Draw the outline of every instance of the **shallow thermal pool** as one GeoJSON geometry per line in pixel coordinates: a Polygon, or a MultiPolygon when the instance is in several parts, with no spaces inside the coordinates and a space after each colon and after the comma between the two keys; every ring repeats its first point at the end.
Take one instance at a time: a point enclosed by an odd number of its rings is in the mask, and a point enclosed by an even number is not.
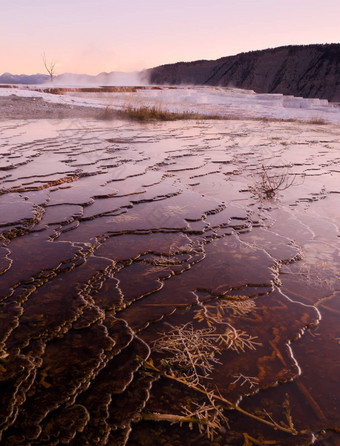
{"type": "Polygon", "coordinates": [[[1,121],[0,126],[0,299],[0,365],[2,445],[48,444],[149,446],[154,445],[220,445],[283,444],[287,445],[338,444],[340,424],[340,291],[339,287],[340,155],[340,129],[335,125],[326,125],[242,120],[212,121],[187,121],[140,124],[124,121],[101,122],[92,120],[36,121],[1,121]]]}

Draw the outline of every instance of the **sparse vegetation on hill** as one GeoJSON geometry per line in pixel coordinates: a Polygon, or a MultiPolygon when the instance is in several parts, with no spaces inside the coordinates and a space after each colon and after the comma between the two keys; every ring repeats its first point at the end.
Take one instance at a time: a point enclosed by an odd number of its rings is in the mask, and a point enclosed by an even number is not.
{"type": "Polygon", "coordinates": [[[340,102],[340,44],[315,44],[313,45],[296,45],[243,53],[233,56],[224,57],[216,60],[207,60],[169,64],[153,68],[148,71],[151,84],[180,84],[233,86],[239,88],[250,89],[260,93],[279,93],[310,98],[323,98],[336,102],[340,102]]]}

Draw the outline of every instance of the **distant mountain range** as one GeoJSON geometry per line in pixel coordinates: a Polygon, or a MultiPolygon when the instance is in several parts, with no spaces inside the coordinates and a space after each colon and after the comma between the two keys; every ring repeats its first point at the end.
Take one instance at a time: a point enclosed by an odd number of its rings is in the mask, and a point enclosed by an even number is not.
{"type": "MultiPolygon", "coordinates": [[[[101,85],[140,85],[147,82],[144,72],[114,72],[106,73],[104,72],[94,76],[92,75],[82,74],[64,73],[54,77],[53,84],[58,85],[84,85],[88,84],[101,85]]],[[[26,84],[31,85],[38,84],[42,84],[50,82],[50,78],[48,75],[44,74],[24,75],[26,74],[14,75],[9,73],[0,74],[0,84],[26,84]]]]}
{"type": "Polygon", "coordinates": [[[19,75],[14,75],[10,73],[7,72],[1,75],[0,76],[0,84],[38,84],[46,82],[49,78],[49,76],[47,75],[42,74],[28,75],[23,74],[19,75]]]}
{"type": "MultiPolygon", "coordinates": [[[[202,60],[191,62],[182,62],[160,66],[139,72],[127,73],[118,72],[102,73],[95,76],[66,73],[55,77],[54,84],[86,84],[91,83],[99,85],[140,85],[148,82],[152,84],[183,85],[199,85],[228,86],[253,90],[259,93],[280,93],[288,95],[323,98],[333,101],[340,102],[340,44],[314,44],[305,46],[299,45],[243,53],[214,60],[202,60]]],[[[13,75],[5,72],[0,78],[0,84],[41,84],[49,81],[49,76],[44,74],[28,75],[13,75]]]]}
{"type": "Polygon", "coordinates": [[[273,49],[243,53],[210,61],[204,60],[192,62],[183,62],[161,66],[148,70],[149,81],[153,84],[166,84],[174,85],[183,84],[227,86],[253,90],[259,93],[279,93],[297,96],[323,98],[333,101],[340,102],[340,44],[315,44],[304,46],[286,46],[273,49]]]}

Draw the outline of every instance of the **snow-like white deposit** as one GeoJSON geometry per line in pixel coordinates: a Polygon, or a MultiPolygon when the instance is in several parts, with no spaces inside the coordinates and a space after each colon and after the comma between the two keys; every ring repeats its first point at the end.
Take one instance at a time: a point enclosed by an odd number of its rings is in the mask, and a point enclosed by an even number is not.
{"type": "Polygon", "coordinates": [[[0,96],[16,95],[26,97],[41,97],[47,102],[104,108],[121,109],[129,107],[153,106],[172,112],[188,112],[212,115],[246,117],[273,118],[277,119],[320,120],[340,124],[340,108],[339,104],[330,103],[324,99],[295,97],[278,94],[257,94],[253,91],[219,87],[157,87],[149,86],[133,91],[108,93],[100,92],[65,92],[61,94],[52,94],[41,91],[37,91],[38,87],[17,86],[19,88],[0,88],[0,96]]]}

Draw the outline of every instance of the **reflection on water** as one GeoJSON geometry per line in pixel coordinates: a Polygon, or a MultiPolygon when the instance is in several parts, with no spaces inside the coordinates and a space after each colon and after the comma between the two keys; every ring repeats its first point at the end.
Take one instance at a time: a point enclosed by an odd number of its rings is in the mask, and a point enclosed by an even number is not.
{"type": "Polygon", "coordinates": [[[0,362],[1,389],[0,424],[3,445],[41,444],[182,445],[320,444],[338,444],[340,402],[339,385],[340,312],[339,269],[340,132],[334,125],[239,121],[158,123],[142,125],[124,122],[73,121],[1,122],[0,207],[0,362]],[[296,181],[267,201],[256,190],[263,164],[271,176],[283,171],[296,181]],[[208,425],[213,416],[218,428],[208,425]],[[168,421],[183,421],[181,427],[168,421]]]}

